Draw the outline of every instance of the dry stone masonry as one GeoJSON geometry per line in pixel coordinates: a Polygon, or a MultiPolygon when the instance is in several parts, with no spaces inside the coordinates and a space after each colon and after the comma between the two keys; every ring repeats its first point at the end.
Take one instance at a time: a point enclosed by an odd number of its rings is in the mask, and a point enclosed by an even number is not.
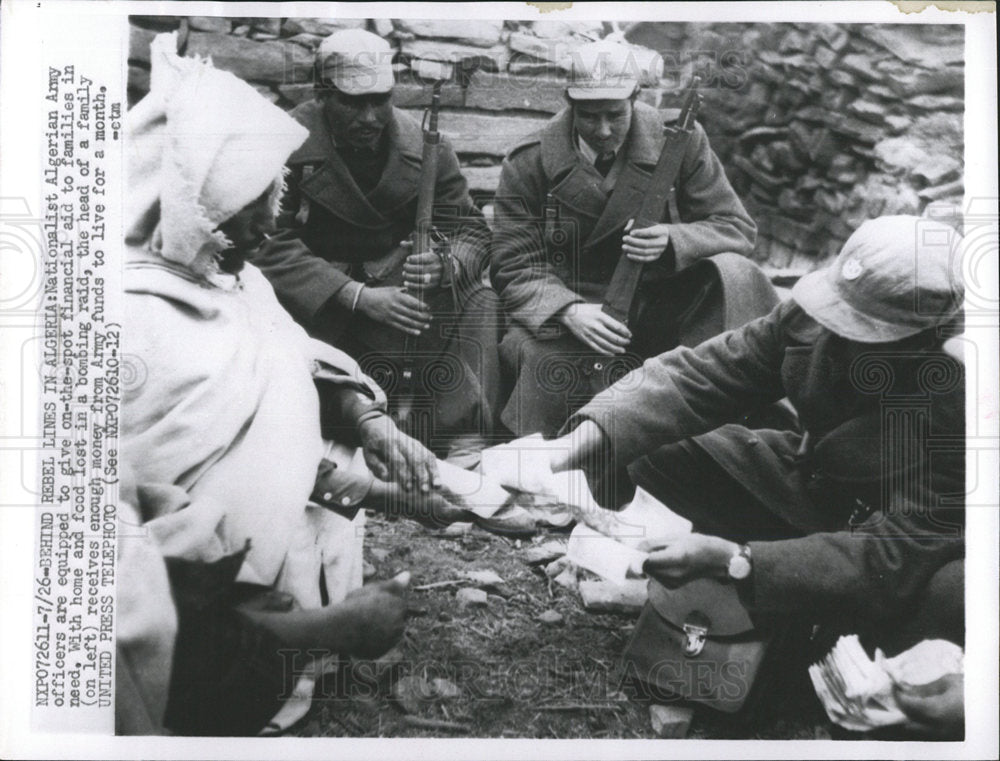
{"type": "Polygon", "coordinates": [[[962,26],[926,25],[743,24],[638,22],[621,27],[607,23],[544,21],[176,17],[131,18],[129,97],[133,103],[148,90],[149,43],[158,32],[178,28],[181,47],[187,55],[211,56],[216,66],[233,72],[281,107],[290,108],[312,97],[312,55],[324,37],[342,28],[365,28],[389,39],[397,51],[395,105],[419,115],[429,102],[432,80],[443,80],[441,126],[457,150],[476,200],[487,206],[497,183],[503,154],[521,137],[537,129],[565,104],[563,93],[571,52],[581,43],[615,34],[635,46],[637,66],[647,72],[655,50],[665,62],[662,79],[646,82],[641,99],[664,108],[676,107],[681,91],[695,74],[701,77],[704,102],[699,119],[760,230],[756,257],[781,284],[825,262],[864,219],[891,213],[927,214],[929,203],[958,207],[962,198],[964,43],[962,26]]]}

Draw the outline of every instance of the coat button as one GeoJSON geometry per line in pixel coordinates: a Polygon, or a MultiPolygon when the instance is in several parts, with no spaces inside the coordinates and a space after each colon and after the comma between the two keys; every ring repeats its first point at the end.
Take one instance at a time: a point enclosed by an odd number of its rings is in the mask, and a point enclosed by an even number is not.
{"type": "Polygon", "coordinates": [[[351,503],[351,498],[348,496],[344,496],[341,500],[341,504],[344,506],[349,506],[351,503]]]}
{"type": "Polygon", "coordinates": [[[324,496],[323,497],[324,501],[329,502],[333,500],[333,496],[334,496],[331,492],[327,492],[322,495],[324,496]]]}

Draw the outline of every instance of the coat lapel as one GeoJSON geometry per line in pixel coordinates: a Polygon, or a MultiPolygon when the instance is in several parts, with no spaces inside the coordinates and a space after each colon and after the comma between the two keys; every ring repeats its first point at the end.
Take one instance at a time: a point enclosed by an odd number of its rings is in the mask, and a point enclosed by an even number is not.
{"type": "Polygon", "coordinates": [[[641,103],[636,103],[633,121],[626,144],[626,163],[604,208],[593,229],[584,244],[585,248],[595,246],[609,235],[622,230],[628,220],[636,216],[649,185],[652,169],[657,163],[663,140],[663,122],[659,111],[641,103]]]}
{"type": "Polygon", "coordinates": [[[420,130],[408,116],[394,109],[394,119],[387,128],[389,132],[387,164],[377,185],[367,197],[357,185],[335,148],[333,140],[322,117],[322,110],[318,102],[313,101],[297,108],[291,114],[310,131],[307,140],[290,158],[289,163],[294,166],[314,165],[314,170],[301,180],[300,188],[308,197],[351,225],[372,229],[384,228],[392,222],[388,214],[410,201],[417,194],[420,172],[420,130]]]}
{"type": "Polygon", "coordinates": [[[389,155],[386,166],[378,183],[366,200],[383,215],[388,214],[409,203],[418,194],[422,161],[422,145],[423,139],[420,127],[412,117],[397,109],[393,109],[393,120],[387,128],[390,130],[388,144],[389,155]]]}

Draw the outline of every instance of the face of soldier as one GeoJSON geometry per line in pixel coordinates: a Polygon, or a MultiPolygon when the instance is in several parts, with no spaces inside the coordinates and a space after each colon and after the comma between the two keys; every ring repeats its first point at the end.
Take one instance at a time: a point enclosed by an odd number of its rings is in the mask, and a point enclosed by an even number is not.
{"type": "Polygon", "coordinates": [[[574,127],[582,139],[598,154],[614,153],[620,149],[624,143],[631,125],[633,106],[632,99],[611,100],[573,101],[573,110],[574,127]]]}
{"type": "Polygon", "coordinates": [[[375,148],[384,129],[391,119],[391,92],[360,95],[351,95],[338,91],[326,93],[322,102],[324,117],[338,145],[344,145],[356,148],[375,148]]]}

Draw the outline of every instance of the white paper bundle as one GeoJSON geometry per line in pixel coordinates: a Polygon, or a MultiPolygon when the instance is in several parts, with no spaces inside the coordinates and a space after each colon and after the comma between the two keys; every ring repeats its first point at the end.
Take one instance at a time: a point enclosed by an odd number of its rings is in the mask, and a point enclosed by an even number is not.
{"type": "Polygon", "coordinates": [[[489,518],[511,499],[511,494],[496,480],[480,473],[463,469],[444,461],[438,461],[439,471],[444,489],[458,499],[463,507],[483,518],[489,518]]]}
{"type": "Polygon", "coordinates": [[[629,572],[641,575],[643,562],[648,557],[647,553],[626,546],[600,533],[579,522],[572,531],[568,544],[567,557],[575,564],[590,571],[615,584],[624,585],[629,572]]]}
{"type": "Polygon", "coordinates": [[[827,656],[808,669],[815,690],[832,722],[853,731],[864,732],[880,727],[903,723],[905,718],[894,697],[894,684],[905,687],[927,684],[951,673],[962,673],[962,650],[957,645],[941,640],[926,640],[892,659],[888,659],[877,649],[874,661],[869,659],[856,635],[842,636],[827,656]]]}

